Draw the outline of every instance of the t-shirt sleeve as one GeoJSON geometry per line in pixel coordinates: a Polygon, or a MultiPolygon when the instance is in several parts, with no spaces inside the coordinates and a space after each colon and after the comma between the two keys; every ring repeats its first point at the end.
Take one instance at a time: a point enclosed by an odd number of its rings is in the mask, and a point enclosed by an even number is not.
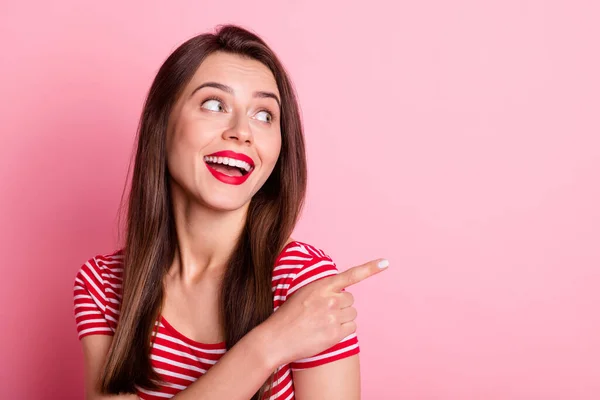
{"type": "MultiPolygon", "coordinates": [[[[303,248],[311,255],[303,261],[302,266],[291,279],[285,298],[287,300],[297,291],[310,283],[338,273],[337,267],[331,258],[320,249],[304,244],[303,248]]],[[[360,350],[357,335],[353,333],[334,346],[322,352],[311,357],[295,361],[291,365],[292,370],[298,370],[316,367],[322,365],[349,357],[358,354],[360,350]]]]}
{"type": "Polygon", "coordinates": [[[107,315],[107,311],[111,306],[107,307],[107,300],[106,283],[102,276],[107,274],[107,271],[102,267],[102,263],[96,258],[92,258],[82,265],[75,278],[74,287],[74,311],[77,331],[79,339],[89,335],[99,334],[102,335],[114,335],[114,325],[110,315],[107,315]]]}

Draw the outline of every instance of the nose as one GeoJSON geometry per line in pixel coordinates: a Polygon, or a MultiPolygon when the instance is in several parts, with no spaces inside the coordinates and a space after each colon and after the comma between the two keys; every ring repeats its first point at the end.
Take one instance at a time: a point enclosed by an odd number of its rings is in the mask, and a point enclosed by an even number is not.
{"type": "Polygon", "coordinates": [[[241,113],[236,117],[232,118],[232,122],[229,128],[223,132],[223,139],[228,140],[236,140],[240,142],[240,144],[251,144],[253,140],[253,136],[249,121],[247,116],[241,113]]]}

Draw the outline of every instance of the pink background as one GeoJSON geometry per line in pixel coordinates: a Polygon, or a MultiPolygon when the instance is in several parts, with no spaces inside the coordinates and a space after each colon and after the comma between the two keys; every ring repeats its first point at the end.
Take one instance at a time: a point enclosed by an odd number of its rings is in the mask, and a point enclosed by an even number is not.
{"type": "Polygon", "coordinates": [[[2,140],[0,148],[0,218],[2,250],[0,372],[3,399],[82,399],[82,358],[72,315],[72,283],[78,267],[91,256],[113,250],[116,242],[116,215],[141,106],[154,74],[167,55],[185,39],[225,22],[241,23],[262,35],[281,56],[297,86],[306,127],[310,172],[308,205],[295,236],[325,249],[342,269],[381,256],[391,260],[390,270],[354,288],[358,309],[364,399],[600,399],[600,279],[600,8],[596,1],[387,1],[297,1],[159,2],[3,1],[0,5],[0,115],[2,140]]]}

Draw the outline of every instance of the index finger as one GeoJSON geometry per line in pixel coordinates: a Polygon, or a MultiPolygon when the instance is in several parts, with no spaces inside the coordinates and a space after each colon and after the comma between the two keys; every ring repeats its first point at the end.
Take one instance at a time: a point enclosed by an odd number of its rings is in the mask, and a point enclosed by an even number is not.
{"type": "Polygon", "coordinates": [[[356,284],[368,278],[381,272],[389,266],[388,260],[384,259],[379,259],[377,260],[373,260],[362,265],[353,267],[333,277],[332,288],[337,291],[340,291],[348,287],[356,284]]]}

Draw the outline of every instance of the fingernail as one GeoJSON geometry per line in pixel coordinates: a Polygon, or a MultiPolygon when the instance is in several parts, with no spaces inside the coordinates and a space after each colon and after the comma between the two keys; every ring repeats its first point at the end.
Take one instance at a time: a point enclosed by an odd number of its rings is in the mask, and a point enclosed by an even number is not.
{"type": "Polygon", "coordinates": [[[382,259],[378,264],[378,268],[383,269],[388,267],[389,265],[389,261],[386,259],[382,259]]]}

